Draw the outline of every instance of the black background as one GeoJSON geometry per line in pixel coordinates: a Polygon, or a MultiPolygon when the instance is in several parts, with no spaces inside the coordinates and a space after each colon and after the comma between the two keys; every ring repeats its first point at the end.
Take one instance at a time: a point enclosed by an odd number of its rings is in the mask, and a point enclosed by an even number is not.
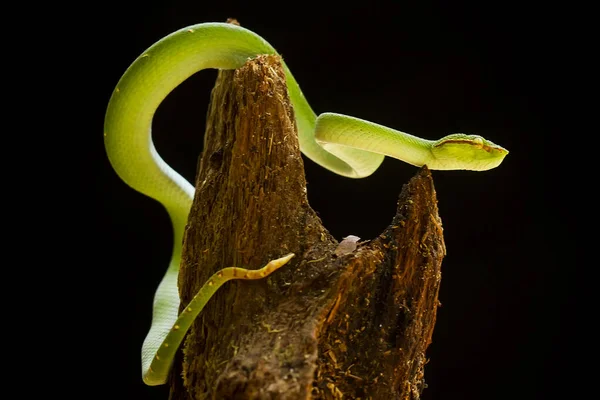
{"type": "MultiPolygon", "coordinates": [[[[284,57],[315,112],[336,112],[366,119],[433,140],[453,132],[477,133],[507,148],[511,152],[499,168],[486,172],[433,171],[448,254],[444,261],[438,318],[426,370],[427,387],[422,399],[542,399],[561,394],[573,395],[580,386],[574,378],[576,352],[567,344],[574,317],[573,285],[557,257],[563,246],[556,238],[557,225],[568,223],[558,191],[561,181],[550,150],[560,133],[556,125],[557,107],[553,99],[563,83],[559,77],[566,39],[552,27],[560,22],[560,12],[544,7],[483,2],[479,4],[402,2],[332,5],[283,2],[277,7],[260,7],[258,2],[222,2],[182,1],[160,6],[139,3],[105,4],[95,10],[105,22],[95,55],[96,63],[93,134],[96,139],[90,162],[96,170],[95,188],[101,202],[98,231],[102,238],[102,271],[98,281],[110,295],[102,310],[110,354],[118,354],[118,363],[111,362],[110,398],[165,399],[168,389],[145,387],[141,381],[140,348],[151,319],[152,296],[170,258],[172,236],[168,217],[162,206],[127,187],[113,172],[105,156],[102,140],[103,117],[111,92],[128,65],[151,44],[172,31],[200,22],[223,22],[230,16],[268,40],[284,57]]],[[[371,240],[392,221],[400,188],[418,169],[388,157],[379,170],[367,179],[353,180],[334,175],[305,159],[309,202],[338,241],[349,233],[371,240]]],[[[205,115],[216,72],[211,69],[195,75],[171,93],[156,112],[152,137],[161,156],[192,183],[202,147],[205,115]]]]}

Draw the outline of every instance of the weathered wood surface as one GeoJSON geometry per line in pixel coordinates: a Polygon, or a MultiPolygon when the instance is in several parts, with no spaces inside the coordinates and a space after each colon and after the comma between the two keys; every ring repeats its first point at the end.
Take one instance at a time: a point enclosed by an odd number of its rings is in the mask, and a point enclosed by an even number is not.
{"type": "Polygon", "coordinates": [[[171,399],[352,399],[418,399],[424,385],[425,352],[431,341],[437,310],[442,261],[445,251],[432,176],[424,167],[405,185],[399,198],[397,212],[390,225],[380,236],[343,255],[334,254],[339,244],[328,232],[308,203],[302,158],[299,150],[294,118],[279,57],[261,56],[235,71],[221,71],[212,94],[205,139],[205,147],[198,169],[195,196],[184,240],[183,261],[179,282],[182,304],[186,304],[209,276],[221,268],[229,266],[256,268],[289,252],[297,254],[290,263],[266,279],[257,281],[232,281],[220,289],[201,314],[186,339],[180,357],[176,360],[171,378],[171,399]]]}

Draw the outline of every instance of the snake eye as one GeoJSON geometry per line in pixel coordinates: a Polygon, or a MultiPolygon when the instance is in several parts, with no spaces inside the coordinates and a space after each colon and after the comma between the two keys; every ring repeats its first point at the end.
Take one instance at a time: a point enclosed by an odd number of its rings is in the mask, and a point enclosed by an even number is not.
{"type": "Polygon", "coordinates": [[[479,148],[483,147],[483,141],[482,137],[476,136],[478,137],[476,137],[472,139],[472,143],[477,147],[479,148]]]}

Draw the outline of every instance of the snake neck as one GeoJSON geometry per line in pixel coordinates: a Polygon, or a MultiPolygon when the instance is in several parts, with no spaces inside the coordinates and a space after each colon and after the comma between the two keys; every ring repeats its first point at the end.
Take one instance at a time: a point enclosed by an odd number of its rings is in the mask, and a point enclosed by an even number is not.
{"type": "MultiPolygon", "coordinates": [[[[315,130],[315,140],[325,149],[348,163],[359,166],[363,159],[372,160],[372,156],[367,157],[364,155],[374,153],[381,156],[376,160],[380,163],[384,156],[389,156],[418,167],[436,162],[431,151],[434,141],[424,139],[368,121],[345,115],[333,113],[322,113],[317,119],[315,130]]],[[[366,176],[372,171],[365,169],[361,169],[358,177],[366,176]]]]}
{"type": "Polygon", "coordinates": [[[424,139],[399,131],[394,131],[389,133],[391,137],[388,145],[381,149],[382,153],[386,155],[400,160],[415,166],[420,167],[427,165],[430,169],[435,163],[435,158],[431,151],[434,141],[424,139]]]}

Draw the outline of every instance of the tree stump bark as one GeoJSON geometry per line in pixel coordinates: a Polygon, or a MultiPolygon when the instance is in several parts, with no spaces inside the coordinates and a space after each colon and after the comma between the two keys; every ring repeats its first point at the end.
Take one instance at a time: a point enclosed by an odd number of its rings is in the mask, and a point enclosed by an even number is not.
{"type": "Polygon", "coordinates": [[[223,267],[236,266],[256,269],[289,252],[297,254],[289,263],[262,281],[232,281],[219,290],[206,306],[187,336],[171,376],[171,399],[418,399],[424,386],[425,352],[431,341],[436,315],[442,263],[445,250],[432,177],[424,166],[403,189],[398,202],[397,213],[389,227],[376,239],[356,245],[351,239],[342,246],[330,235],[309,205],[293,110],[289,102],[283,70],[278,56],[260,56],[235,71],[221,71],[212,93],[203,154],[198,166],[196,192],[186,230],[179,284],[182,305],[187,304],[209,276],[223,267]]]}

